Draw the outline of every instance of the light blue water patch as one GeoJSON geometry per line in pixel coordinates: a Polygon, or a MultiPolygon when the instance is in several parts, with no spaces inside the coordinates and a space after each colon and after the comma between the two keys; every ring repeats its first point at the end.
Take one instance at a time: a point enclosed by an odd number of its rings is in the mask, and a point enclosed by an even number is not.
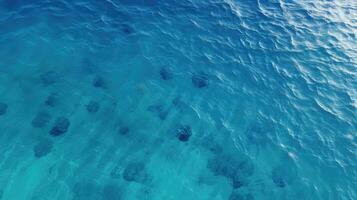
{"type": "Polygon", "coordinates": [[[0,0],[0,200],[7,200],[124,200],[218,200],[335,199],[348,200],[357,199],[357,50],[357,4],[352,1],[267,1],[263,0],[243,1],[206,1],[126,0],[104,1],[85,0],[77,1],[44,1],[0,0]]]}

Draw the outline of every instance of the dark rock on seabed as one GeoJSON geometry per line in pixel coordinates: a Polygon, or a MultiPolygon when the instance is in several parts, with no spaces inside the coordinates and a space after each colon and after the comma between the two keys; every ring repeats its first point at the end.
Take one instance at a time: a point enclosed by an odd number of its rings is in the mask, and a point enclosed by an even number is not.
{"type": "Polygon", "coordinates": [[[61,117],[57,118],[54,125],[50,131],[50,135],[55,136],[59,136],[67,132],[70,125],[70,122],[68,118],[64,117],[61,117]]]}
{"type": "Polygon", "coordinates": [[[204,73],[200,73],[192,75],[192,78],[191,78],[193,86],[197,88],[203,88],[208,86],[209,84],[209,82],[208,75],[204,73]]]}
{"type": "Polygon", "coordinates": [[[50,153],[52,149],[53,143],[51,140],[47,139],[42,139],[44,140],[39,141],[34,147],[33,149],[35,157],[38,158],[44,157],[45,156],[50,153]]]}

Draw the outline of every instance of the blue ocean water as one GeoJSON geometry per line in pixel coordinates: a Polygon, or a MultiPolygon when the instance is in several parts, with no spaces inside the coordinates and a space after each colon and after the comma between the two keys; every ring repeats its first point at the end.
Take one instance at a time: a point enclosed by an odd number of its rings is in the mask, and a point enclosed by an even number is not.
{"type": "Polygon", "coordinates": [[[318,200],[357,200],[357,2],[353,0],[220,0],[72,0],[0,0],[0,200],[225,200],[318,200]]]}

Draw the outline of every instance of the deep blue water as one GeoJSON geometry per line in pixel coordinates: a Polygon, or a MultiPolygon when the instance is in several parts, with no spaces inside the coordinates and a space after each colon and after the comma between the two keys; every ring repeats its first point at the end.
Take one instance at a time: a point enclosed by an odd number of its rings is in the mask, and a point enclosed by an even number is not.
{"type": "Polygon", "coordinates": [[[206,0],[42,0],[0,0],[0,200],[260,200],[357,200],[357,2],[353,0],[206,0]]]}

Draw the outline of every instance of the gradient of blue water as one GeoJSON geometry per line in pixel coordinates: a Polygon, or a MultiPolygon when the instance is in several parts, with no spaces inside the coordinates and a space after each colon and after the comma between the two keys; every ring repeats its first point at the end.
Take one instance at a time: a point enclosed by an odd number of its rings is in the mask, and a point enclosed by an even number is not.
{"type": "Polygon", "coordinates": [[[80,1],[50,0],[43,1],[1,0],[0,5],[0,169],[0,200],[87,199],[213,200],[258,199],[357,199],[357,3],[353,1],[288,1],[246,0],[205,1],[127,0],[80,1]],[[60,115],[70,120],[69,130],[61,136],[53,137],[49,133],[60,115]],[[133,173],[138,181],[127,181],[123,174],[130,163],[143,163],[146,169],[133,173]],[[187,142],[180,141],[176,134],[182,125],[191,126],[192,135],[187,142]],[[208,87],[198,88],[192,84],[192,76],[204,73],[208,79],[208,87]],[[51,118],[40,127],[34,127],[33,121],[39,113],[47,113],[51,118]],[[234,189],[230,173],[237,170],[242,185],[234,189]],[[98,112],[88,113],[87,108],[90,101],[99,102],[98,112]],[[159,73],[163,69],[167,70],[173,79],[163,80],[159,73]],[[103,80],[103,87],[93,87],[93,80],[103,80]],[[50,95],[56,99],[49,106],[45,103],[50,95]],[[37,150],[45,156],[36,156],[37,150]]]}

